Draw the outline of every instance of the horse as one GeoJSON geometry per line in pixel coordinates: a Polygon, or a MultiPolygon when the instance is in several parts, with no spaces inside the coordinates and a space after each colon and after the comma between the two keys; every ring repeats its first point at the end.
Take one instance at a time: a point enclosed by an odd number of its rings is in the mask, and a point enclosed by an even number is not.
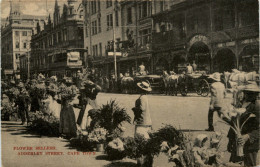
{"type": "Polygon", "coordinates": [[[176,95],[177,97],[177,89],[178,81],[178,77],[177,75],[172,73],[170,76],[167,72],[168,71],[163,71],[163,77],[165,92],[166,96],[167,94],[172,95],[176,95]]]}
{"type": "Polygon", "coordinates": [[[127,94],[128,93],[133,93],[133,91],[134,79],[131,77],[126,77],[124,76],[121,80],[121,88],[122,92],[127,94]]]}

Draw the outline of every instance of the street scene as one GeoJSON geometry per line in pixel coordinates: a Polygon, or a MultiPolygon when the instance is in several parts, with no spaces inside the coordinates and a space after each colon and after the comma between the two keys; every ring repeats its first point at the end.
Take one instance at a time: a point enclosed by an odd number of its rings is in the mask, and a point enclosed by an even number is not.
{"type": "Polygon", "coordinates": [[[59,167],[79,166],[122,167],[126,166],[149,167],[160,167],[175,166],[179,167],[220,166],[260,166],[259,157],[259,107],[260,101],[259,72],[259,5],[257,0],[240,1],[236,0],[70,0],[47,0],[40,2],[21,0],[2,0],[1,6],[1,123],[2,165],[7,167],[20,166],[50,166],[59,167]]]}

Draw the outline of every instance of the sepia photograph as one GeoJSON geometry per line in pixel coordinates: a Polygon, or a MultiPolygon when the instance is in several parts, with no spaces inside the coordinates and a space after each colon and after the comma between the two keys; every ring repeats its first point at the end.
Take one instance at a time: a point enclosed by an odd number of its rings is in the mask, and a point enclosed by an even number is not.
{"type": "Polygon", "coordinates": [[[6,167],[202,167],[245,167],[260,166],[260,104],[259,67],[259,0],[253,0],[1,0],[0,6],[1,18],[1,166],[6,167]]]}

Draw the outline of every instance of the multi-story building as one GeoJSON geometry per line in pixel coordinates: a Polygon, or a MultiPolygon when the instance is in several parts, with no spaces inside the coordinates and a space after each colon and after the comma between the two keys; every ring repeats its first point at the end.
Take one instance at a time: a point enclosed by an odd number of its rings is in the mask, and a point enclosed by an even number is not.
{"type": "Polygon", "coordinates": [[[152,56],[151,51],[152,19],[152,1],[119,1],[121,2],[109,0],[105,1],[95,0],[93,1],[83,1],[85,8],[85,32],[84,30],[85,47],[88,47],[89,54],[93,59],[94,66],[104,71],[103,74],[109,75],[114,72],[114,60],[113,55],[107,53],[114,51],[114,46],[113,39],[115,42],[115,51],[123,54],[117,57],[117,74],[127,72],[134,73],[140,64],[144,63],[150,69],[150,59],[152,56]]]}
{"type": "Polygon", "coordinates": [[[83,8],[81,2],[74,0],[69,0],[64,5],[62,9],[58,5],[58,1],[56,0],[54,8],[53,21],[52,21],[50,15],[47,24],[45,24],[43,28],[37,25],[37,34],[32,35],[32,50],[30,60],[30,69],[31,73],[42,73],[48,76],[56,75],[60,78],[66,76],[70,77],[76,74],[77,70],[82,69],[82,64],[84,48],[83,29],[83,8]]]}
{"type": "Polygon", "coordinates": [[[19,75],[20,71],[19,62],[19,56],[25,53],[31,52],[30,51],[30,42],[32,34],[35,32],[36,26],[38,24],[43,27],[44,21],[47,17],[43,16],[39,16],[25,15],[21,13],[20,6],[20,2],[12,2],[11,0],[10,5],[10,12],[9,16],[6,20],[5,18],[5,23],[1,25],[1,54],[2,72],[5,76],[9,76],[12,77],[15,75],[19,75]]]}
{"type": "Polygon", "coordinates": [[[108,52],[113,52],[114,46],[114,40],[118,44],[122,40],[121,15],[120,5],[117,1],[109,0],[105,1],[101,0],[95,0],[91,1],[83,0],[85,15],[84,42],[84,46],[88,49],[89,59],[92,60],[93,65],[89,64],[89,67],[93,66],[103,72],[108,74],[108,71],[113,71],[114,69],[113,60],[113,56],[108,56],[108,52]]]}
{"type": "Polygon", "coordinates": [[[234,0],[181,0],[177,2],[176,1],[168,2],[168,7],[166,7],[166,1],[156,2],[161,4],[156,6],[162,9],[153,16],[153,52],[154,70],[159,70],[164,68],[166,70],[173,70],[176,72],[182,71],[186,64],[195,62],[198,66],[198,70],[206,70],[209,72],[220,71],[218,72],[229,71],[234,68],[246,71],[255,70],[259,71],[259,27],[258,4],[257,0],[238,1],[234,0]]]}

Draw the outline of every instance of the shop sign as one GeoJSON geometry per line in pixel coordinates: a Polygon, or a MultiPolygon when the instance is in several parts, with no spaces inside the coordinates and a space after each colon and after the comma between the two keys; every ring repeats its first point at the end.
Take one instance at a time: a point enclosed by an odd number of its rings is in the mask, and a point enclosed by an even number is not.
{"type": "Polygon", "coordinates": [[[248,39],[241,41],[241,44],[247,44],[259,42],[259,38],[251,38],[253,39],[248,39]]]}
{"type": "Polygon", "coordinates": [[[235,42],[233,41],[231,42],[229,42],[217,44],[218,49],[219,48],[226,47],[235,46],[235,42]]]}
{"type": "Polygon", "coordinates": [[[202,35],[197,35],[193,37],[192,38],[189,43],[190,48],[194,43],[198,42],[202,42],[206,44],[207,46],[209,43],[209,41],[207,37],[202,35]]]}

